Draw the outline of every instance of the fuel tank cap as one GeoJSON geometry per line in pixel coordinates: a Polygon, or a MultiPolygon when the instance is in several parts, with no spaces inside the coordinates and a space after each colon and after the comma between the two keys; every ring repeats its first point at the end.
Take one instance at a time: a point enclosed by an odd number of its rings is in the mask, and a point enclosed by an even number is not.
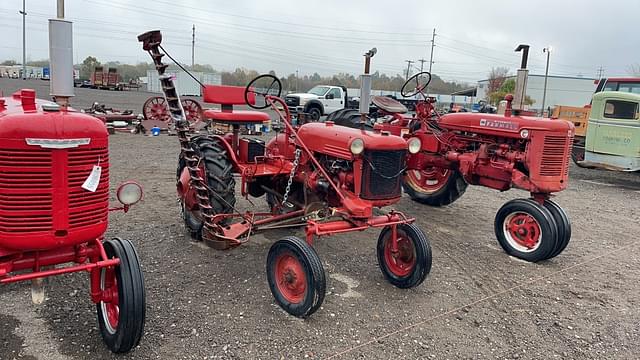
{"type": "Polygon", "coordinates": [[[56,103],[52,103],[52,102],[50,103],[46,103],[42,104],[42,107],[43,111],[52,112],[59,111],[60,109],[60,105],[56,103]]]}

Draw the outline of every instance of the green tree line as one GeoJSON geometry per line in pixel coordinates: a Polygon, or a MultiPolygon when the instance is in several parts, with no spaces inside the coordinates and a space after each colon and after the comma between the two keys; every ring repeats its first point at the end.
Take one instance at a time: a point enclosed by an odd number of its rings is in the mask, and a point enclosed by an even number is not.
{"type": "MultiPolygon", "coordinates": [[[[317,73],[310,75],[300,75],[296,80],[296,74],[291,73],[285,76],[278,76],[282,82],[284,91],[291,92],[297,91],[304,92],[316,85],[323,84],[344,86],[350,88],[359,88],[359,76],[347,73],[341,73],[328,76],[322,76],[317,73]]],[[[89,79],[96,66],[102,66],[106,69],[110,67],[117,68],[122,81],[136,80],[147,75],[147,70],[154,70],[153,64],[144,62],[133,65],[113,61],[102,63],[95,57],[89,56],[80,64],[73,65],[79,71],[81,79],[89,79]]],[[[244,68],[237,68],[233,71],[217,71],[210,65],[195,64],[194,67],[182,65],[191,71],[220,74],[223,85],[245,86],[254,78],[260,74],[256,71],[244,68]]],[[[372,74],[372,88],[378,90],[399,91],[405,81],[405,77],[401,74],[389,75],[377,71],[372,74]]],[[[435,93],[447,94],[465,89],[469,85],[462,83],[446,81],[434,74],[428,90],[435,93]]],[[[28,65],[45,67],[49,65],[48,60],[29,62],[28,65]]],[[[9,60],[2,63],[2,65],[16,65],[15,61],[9,60]]],[[[169,69],[178,69],[176,65],[172,64],[169,69]]],[[[273,71],[269,71],[273,75],[277,74],[273,71]]]]}

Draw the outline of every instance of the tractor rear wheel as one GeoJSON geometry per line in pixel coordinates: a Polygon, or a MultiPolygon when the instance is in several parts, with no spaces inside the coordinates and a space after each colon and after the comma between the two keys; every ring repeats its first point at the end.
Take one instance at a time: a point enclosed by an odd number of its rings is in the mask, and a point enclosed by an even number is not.
{"type": "Polygon", "coordinates": [[[415,201],[424,204],[437,207],[451,204],[461,197],[467,189],[468,184],[459,172],[455,170],[431,167],[424,170],[408,170],[404,178],[403,185],[404,191],[415,201]]]}
{"type": "MultiPolygon", "coordinates": [[[[347,127],[352,128],[360,129],[361,125],[361,114],[357,110],[353,109],[341,109],[331,114],[327,117],[326,121],[330,121],[334,122],[334,124],[347,127]]],[[[373,126],[368,122],[364,125],[365,130],[373,130],[373,126]]]]}
{"type": "Polygon", "coordinates": [[[430,272],[432,261],[432,254],[430,245],[426,236],[422,230],[416,225],[412,224],[403,224],[397,225],[397,251],[394,252],[392,248],[392,229],[389,225],[383,229],[379,236],[377,246],[377,256],[379,266],[385,278],[393,285],[399,288],[410,288],[415,287],[421,284],[430,272]]]}
{"type": "MultiPolygon", "coordinates": [[[[235,193],[235,180],[233,177],[233,165],[228,156],[226,148],[219,140],[206,137],[194,137],[191,142],[191,146],[201,160],[200,165],[210,190],[209,199],[214,214],[224,214],[232,212],[236,202],[235,193]]],[[[183,219],[186,227],[193,239],[198,240],[202,239],[203,222],[199,210],[191,210],[187,208],[185,203],[181,200],[180,205],[183,219]]],[[[186,161],[182,156],[179,160],[177,172],[177,179],[179,179],[183,171],[188,171],[186,161]]],[[[233,244],[227,243],[227,246],[221,246],[220,250],[228,248],[233,244]]]]}
{"type": "Polygon", "coordinates": [[[558,241],[554,250],[548,259],[552,258],[562,253],[567,246],[570,241],[571,235],[571,223],[569,218],[565,211],[558,204],[551,200],[545,200],[544,206],[552,215],[557,225],[558,241]]]}
{"type": "Polygon", "coordinates": [[[501,246],[509,255],[531,262],[536,262],[547,259],[554,253],[558,239],[558,227],[551,212],[545,207],[530,199],[515,199],[504,204],[496,214],[494,225],[495,233],[501,246]]]}
{"type": "Polygon", "coordinates": [[[274,243],[269,250],[266,267],[269,286],[277,304],[288,313],[296,317],[305,318],[314,313],[322,305],[326,291],[326,282],[325,273],[320,258],[312,247],[298,237],[288,236],[274,243]]]}
{"type": "Polygon", "coordinates": [[[120,265],[113,267],[100,269],[100,289],[103,293],[103,299],[96,304],[100,332],[107,347],[114,353],[125,353],[138,345],[143,333],[145,321],[145,295],[144,280],[138,257],[133,245],[130,241],[117,238],[103,242],[107,257],[111,259],[115,258],[120,260],[120,265]]]}

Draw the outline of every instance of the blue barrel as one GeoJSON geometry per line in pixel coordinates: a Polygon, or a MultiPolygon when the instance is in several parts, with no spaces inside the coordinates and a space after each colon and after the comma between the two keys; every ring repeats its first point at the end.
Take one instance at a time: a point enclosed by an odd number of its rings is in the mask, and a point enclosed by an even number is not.
{"type": "Polygon", "coordinates": [[[151,131],[152,136],[158,136],[160,133],[161,129],[158,127],[156,126],[152,128],[151,131]]]}

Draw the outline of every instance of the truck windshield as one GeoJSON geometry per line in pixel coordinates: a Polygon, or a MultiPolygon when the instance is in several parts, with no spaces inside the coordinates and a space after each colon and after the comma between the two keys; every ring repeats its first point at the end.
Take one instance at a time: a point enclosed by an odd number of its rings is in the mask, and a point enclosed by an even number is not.
{"type": "Polygon", "coordinates": [[[329,89],[329,87],[325,86],[316,86],[307,92],[318,96],[324,96],[327,92],[329,89]]]}

